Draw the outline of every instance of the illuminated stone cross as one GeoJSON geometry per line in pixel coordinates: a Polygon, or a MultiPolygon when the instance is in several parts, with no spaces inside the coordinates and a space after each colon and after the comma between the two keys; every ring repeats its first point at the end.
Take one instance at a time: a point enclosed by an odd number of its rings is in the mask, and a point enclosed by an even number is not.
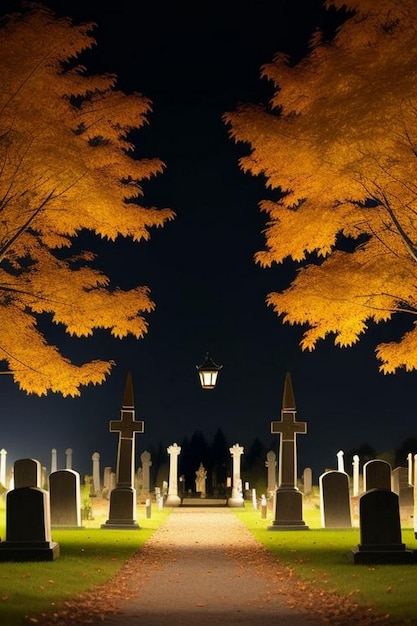
{"type": "Polygon", "coordinates": [[[302,495],[297,486],[297,461],[296,434],[306,434],[307,430],[306,422],[296,422],[296,410],[291,378],[288,371],[285,380],[281,416],[281,420],[271,422],[271,434],[280,434],[278,487],[276,492],[275,505],[275,519],[272,526],[267,529],[274,530],[295,530],[308,528],[302,519],[302,495]]]}
{"type": "Polygon", "coordinates": [[[144,432],[144,421],[135,421],[135,412],[133,398],[133,391],[132,378],[129,372],[127,379],[120,420],[111,420],[109,426],[110,432],[119,432],[119,439],[117,460],[116,473],[116,486],[126,486],[133,487],[134,483],[134,474],[135,470],[134,465],[135,458],[134,449],[134,436],[136,432],[140,433],[144,432]]]}
{"type": "Polygon", "coordinates": [[[109,426],[110,432],[119,432],[119,438],[116,471],[116,488],[110,492],[110,506],[109,519],[100,527],[105,528],[139,528],[136,519],[136,491],[134,487],[135,440],[134,442],[135,433],[144,433],[144,422],[135,420],[132,377],[129,372],[126,382],[120,420],[111,420],[109,426]]]}

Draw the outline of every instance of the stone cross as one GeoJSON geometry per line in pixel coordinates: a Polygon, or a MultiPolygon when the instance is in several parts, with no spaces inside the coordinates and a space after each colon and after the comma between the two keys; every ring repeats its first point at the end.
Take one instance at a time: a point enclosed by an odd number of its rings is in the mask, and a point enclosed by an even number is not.
{"type": "Polygon", "coordinates": [[[133,487],[134,483],[134,462],[135,458],[134,449],[134,433],[144,433],[144,421],[135,421],[135,413],[133,397],[133,387],[131,374],[129,372],[127,378],[120,420],[111,420],[109,426],[110,432],[119,432],[119,439],[116,470],[116,486],[124,486],[133,487]]]}
{"type": "Polygon", "coordinates": [[[116,471],[116,487],[110,492],[110,506],[109,519],[100,528],[138,529],[140,528],[135,518],[137,506],[136,497],[136,491],[134,487],[134,472],[135,454],[134,437],[136,432],[144,433],[144,421],[135,421],[132,375],[128,373],[126,381],[120,420],[111,420],[109,426],[110,432],[119,432],[119,438],[116,471]]]}
{"type": "Polygon", "coordinates": [[[302,495],[297,486],[297,467],[296,434],[306,434],[307,430],[306,422],[296,422],[296,410],[291,378],[288,371],[285,380],[281,416],[281,420],[271,422],[271,434],[280,434],[278,487],[275,496],[275,518],[268,530],[293,530],[308,529],[302,518],[302,495]]]}
{"type": "Polygon", "coordinates": [[[288,372],[285,379],[281,420],[271,422],[271,434],[280,434],[279,459],[279,468],[278,487],[284,486],[294,489],[297,485],[297,469],[296,434],[306,434],[307,430],[306,422],[297,422],[295,418],[296,414],[296,410],[291,378],[288,372]]]}

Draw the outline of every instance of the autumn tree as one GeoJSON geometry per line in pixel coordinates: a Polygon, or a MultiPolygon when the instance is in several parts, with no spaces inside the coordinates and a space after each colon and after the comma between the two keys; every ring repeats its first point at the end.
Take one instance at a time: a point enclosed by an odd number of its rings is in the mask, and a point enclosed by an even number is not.
{"type": "Polygon", "coordinates": [[[77,237],[83,230],[113,243],[120,236],[137,242],[149,238],[149,228],[161,226],[174,216],[171,210],[147,206],[143,201],[143,181],[163,171],[163,163],[157,159],[134,158],[131,131],[144,125],[151,110],[150,100],[138,93],[127,95],[117,89],[115,75],[91,75],[78,61],[80,54],[95,45],[92,23],[76,25],[69,19],[57,18],[50,10],[38,5],[29,5],[21,12],[4,17],[1,22],[0,61],[0,358],[22,390],[40,395],[49,391],[78,396],[82,385],[101,383],[112,368],[112,361],[95,360],[82,364],[71,361],[55,345],[50,345],[39,327],[40,316],[60,326],[71,336],[88,337],[97,329],[106,329],[116,338],[142,337],[147,329],[146,314],[154,308],[148,288],[142,285],[123,291],[98,269],[92,251],[75,252],[77,237]]]}
{"type": "MultiPolygon", "coordinates": [[[[244,105],[224,116],[233,140],[248,143],[248,152],[239,162],[245,172],[264,176],[271,197],[261,202],[260,207],[269,216],[265,231],[265,249],[257,253],[256,262],[265,267],[291,259],[298,267],[294,280],[282,291],[268,294],[267,301],[286,323],[304,325],[302,348],[312,350],[320,340],[331,334],[337,346],[349,346],[358,341],[370,324],[391,320],[396,313],[406,312],[415,317],[417,310],[417,81],[417,5],[414,0],[327,0],[325,8],[345,18],[332,40],[327,40],[318,32],[312,37],[308,54],[297,62],[281,53],[262,68],[261,75],[272,82],[273,96],[268,106],[244,105]]],[[[414,322],[402,337],[375,347],[381,371],[392,374],[399,368],[417,369],[417,326],[414,322]]]]}

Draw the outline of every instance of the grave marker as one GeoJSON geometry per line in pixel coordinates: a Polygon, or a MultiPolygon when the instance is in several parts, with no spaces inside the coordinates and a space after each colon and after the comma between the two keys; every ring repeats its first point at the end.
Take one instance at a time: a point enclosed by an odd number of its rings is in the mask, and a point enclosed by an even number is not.
{"type": "Polygon", "coordinates": [[[59,470],[50,474],[49,479],[50,508],[51,512],[51,526],[75,528],[81,527],[81,507],[80,484],[80,476],[78,472],[69,469],[59,470]]]}
{"type": "Polygon", "coordinates": [[[332,470],[326,472],[319,477],[321,522],[323,528],[349,528],[352,526],[350,505],[349,482],[348,475],[344,472],[332,470]]]}
{"type": "Polygon", "coordinates": [[[390,490],[380,489],[371,489],[362,494],[359,499],[360,519],[360,544],[352,550],[354,564],[386,564],[411,563],[415,562],[414,551],[406,549],[406,544],[402,543],[398,495],[390,490]]]}
{"type": "Polygon", "coordinates": [[[100,528],[136,529],[140,528],[136,520],[136,491],[134,487],[134,466],[135,454],[134,437],[136,432],[144,433],[144,421],[135,421],[135,415],[132,378],[129,372],[126,381],[120,420],[111,420],[109,426],[110,432],[119,432],[119,438],[116,473],[116,487],[110,492],[110,505],[109,518],[100,528]]]}
{"type": "Polygon", "coordinates": [[[302,495],[297,486],[297,457],[296,434],[306,434],[307,430],[306,422],[296,422],[296,410],[291,378],[288,371],[285,380],[281,416],[281,420],[271,422],[271,434],[280,434],[279,459],[279,474],[275,500],[275,518],[268,530],[304,530],[309,528],[302,519],[302,495]]]}

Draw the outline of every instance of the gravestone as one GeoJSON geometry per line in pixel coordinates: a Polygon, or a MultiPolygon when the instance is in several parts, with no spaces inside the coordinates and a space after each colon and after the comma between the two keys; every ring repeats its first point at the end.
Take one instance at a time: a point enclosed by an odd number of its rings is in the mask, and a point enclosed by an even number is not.
{"type": "Polygon", "coordinates": [[[413,550],[407,550],[405,545],[402,541],[398,495],[390,490],[380,489],[371,489],[362,494],[359,499],[360,531],[360,544],[352,550],[354,564],[384,564],[413,563],[415,559],[413,550]]]}
{"type": "Polygon", "coordinates": [[[296,434],[306,434],[307,430],[306,422],[296,422],[296,411],[291,376],[287,371],[284,386],[283,400],[280,421],[272,421],[271,426],[271,433],[280,435],[278,487],[275,496],[275,518],[272,525],[267,530],[305,530],[309,528],[302,519],[302,494],[297,487],[297,461],[296,434]]]}
{"type": "Polygon", "coordinates": [[[374,489],[378,489],[391,490],[391,475],[392,469],[389,462],[379,459],[374,459],[365,463],[363,467],[363,486],[365,492],[374,489]]]}
{"type": "Polygon", "coordinates": [[[100,455],[97,451],[92,454],[93,481],[93,491],[92,495],[96,496],[100,495],[101,491],[100,476],[100,455]]]}
{"type": "Polygon", "coordinates": [[[339,472],[343,472],[345,471],[344,460],[344,452],[343,450],[339,450],[336,456],[337,456],[337,460],[338,470],[339,472]]]}
{"type": "Polygon", "coordinates": [[[38,460],[29,458],[15,460],[14,465],[14,489],[25,487],[41,487],[42,483],[42,468],[41,464],[38,460]]]}
{"type": "Polygon", "coordinates": [[[360,464],[360,460],[359,456],[355,454],[353,457],[352,465],[353,467],[353,496],[355,497],[359,495],[359,484],[360,472],[359,468],[360,464]]]}
{"type": "Polygon", "coordinates": [[[231,507],[244,507],[244,500],[242,488],[242,483],[240,471],[241,471],[241,457],[244,451],[244,448],[237,443],[228,448],[233,460],[232,483],[232,488],[231,497],[228,498],[227,505],[231,507]]]}
{"type": "Polygon", "coordinates": [[[150,452],[145,450],[140,456],[142,465],[142,487],[144,495],[150,495],[150,468],[152,465],[151,456],[150,452]]]}
{"type": "Polygon", "coordinates": [[[310,467],[306,467],[303,472],[303,486],[304,494],[307,495],[311,494],[312,490],[312,470],[310,467]]]}
{"type": "Polygon", "coordinates": [[[276,455],[274,451],[271,450],[267,452],[267,460],[265,464],[267,468],[267,486],[268,492],[275,493],[277,486],[276,466],[277,464],[276,459],[276,455]]]}
{"type": "Polygon", "coordinates": [[[51,534],[50,506],[49,493],[37,486],[41,480],[41,463],[33,459],[23,459],[15,462],[14,469],[17,483],[21,485],[8,492],[6,498],[6,540],[0,543],[0,561],[51,561],[59,557],[59,544],[52,541],[51,534]]]}
{"type": "Polygon", "coordinates": [[[392,472],[392,490],[399,496],[400,514],[401,520],[411,523],[414,511],[414,488],[409,482],[409,477],[410,479],[408,468],[404,467],[397,467],[392,472]]]}
{"type": "Polygon", "coordinates": [[[178,458],[182,448],[175,443],[170,446],[167,449],[170,459],[169,476],[169,480],[168,491],[166,499],[166,506],[179,506],[181,502],[181,499],[178,495],[178,458]]]}
{"type": "Polygon", "coordinates": [[[57,471],[58,467],[57,458],[57,449],[55,448],[54,447],[51,451],[51,473],[57,471]]]}
{"type": "Polygon", "coordinates": [[[51,525],[54,526],[76,528],[81,527],[81,508],[80,485],[80,476],[78,472],[69,469],[59,470],[49,475],[50,511],[51,509],[51,525]]]}
{"type": "Polygon", "coordinates": [[[72,461],[73,451],[71,448],[67,448],[65,451],[66,463],[65,467],[67,468],[65,469],[72,469],[72,461]]]}
{"type": "Polygon", "coordinates": [[[350,528],[352,525],[350,504],[349,481],[348,475],[344,472],[331,470],[326,472],[319,477],[320,497],[321,523],[323,528],[350,528]]]}
{"type": "Polygon", "coordinates": [[[117,478],[116,487],[110,492],[110,504],[109,519],[100,527],[110,529],[140,529],[136,519],[136,511],[137,507],[136,494],[134,487],[134,464],[135,454],[134,437],[136,432],[144,433],[144,421],[135,421],[135,415],[132,378],[129,372],[126,381],[120,420],[111,420],[109,426],[110,432],[119,432],[119,438],[116,473],[117,478]]]}

